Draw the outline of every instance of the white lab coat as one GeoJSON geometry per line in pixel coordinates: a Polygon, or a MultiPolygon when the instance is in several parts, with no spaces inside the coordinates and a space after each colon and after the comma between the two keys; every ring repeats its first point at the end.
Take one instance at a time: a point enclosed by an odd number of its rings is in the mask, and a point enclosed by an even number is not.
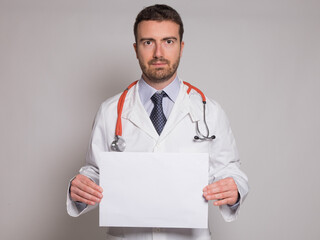
{"type": "MultiPolygon", "coordinates": [[[[123,133],[122,135],[126,142],[126,147],[125,151],[132,152],[195,152],[199,153],[208,152],[210,157],[209,176],[208,183],[227,177],[233,177],[237,185],[241,197],[239,208],[233,209],[226,205],[220,207],[221,213],[226,222],[232,221],[236,219],[240,207],[248,192],[247,176],[239,169],[240,162],[234,138],[225,114],[219,105],[213,101],[207,98],[206,111],[206,119],[210,130],[210,134],[214,134],[217,138],[212,141],[195,142],[193,139],[196,133],[196,121],[199,121],[199,126],[203,133],[205,133],[205,127],[203,123],[203,106],[201,96],[194,90],[187,94],[188,87],[182,83],[180,91],[170,115],[160,136],[157,133],[140,100],[138,89],[138,84],[131,88],[127,95],[122,114],[122,125],[123,133]]],[[[98,153],[102,151],[111,151],[110,146],[114,138],[117,115],[117,105],[120,94],[105,101],[101,106],[96,116],[86,161],[87,165],[80,169],[80,173],[86,175],[99,185],[99,169],[97,163],[98,153]]],[[[109,228],[109,233],[107,239],[117,240],[117,239],[140,240],[162,239],[171,240],[211,239],[210,234],[208,229],[162,229],[140,228],[109,228]]],[[[70,198],[68,193],[67,202],[67,210],[70,216],[78,216],[92,209],[90,205],[80,212],[70,198]]]]}

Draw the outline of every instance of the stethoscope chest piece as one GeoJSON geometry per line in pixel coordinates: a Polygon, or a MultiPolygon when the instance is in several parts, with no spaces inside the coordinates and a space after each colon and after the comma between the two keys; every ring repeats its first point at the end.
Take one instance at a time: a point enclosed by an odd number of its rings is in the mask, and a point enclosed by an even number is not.
{"type": "Polygon", "coordinates": [[[111,147],[112,151],[123,152],[125,150],[126,144],[124,140],[125,139],[123,139],[118,136],[116,136],[114,141],[111,143],[111,147]]]}

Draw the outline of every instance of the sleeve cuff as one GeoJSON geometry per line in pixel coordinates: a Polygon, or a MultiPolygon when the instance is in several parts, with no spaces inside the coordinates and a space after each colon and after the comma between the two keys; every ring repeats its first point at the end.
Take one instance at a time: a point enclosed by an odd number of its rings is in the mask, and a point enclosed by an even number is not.
{"type": "Polygon", "coordinates": [[[240,204],[240,197],[241,199],[240,194],[238,191],[238,198],[236,203],[232,205],[228,205],[232,211],[236,211],[240,204]]]}

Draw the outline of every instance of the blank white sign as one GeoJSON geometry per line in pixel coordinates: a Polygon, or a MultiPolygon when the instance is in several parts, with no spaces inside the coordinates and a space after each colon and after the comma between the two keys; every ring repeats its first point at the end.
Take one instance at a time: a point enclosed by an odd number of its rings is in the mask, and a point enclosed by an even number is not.
{"type": "Polygon", "coordinates": [[[209,158],[208,154],[202,153],[148,153],[106,152],[100,154],[99,169],[100,167],[100,186],[104,189],[102,201],[100,202],[99,217],[100,226],[141,227],[193,228],[208,228],[208,203],[203,197],[202,189],[208,184],[208,168],[209,158]]]}

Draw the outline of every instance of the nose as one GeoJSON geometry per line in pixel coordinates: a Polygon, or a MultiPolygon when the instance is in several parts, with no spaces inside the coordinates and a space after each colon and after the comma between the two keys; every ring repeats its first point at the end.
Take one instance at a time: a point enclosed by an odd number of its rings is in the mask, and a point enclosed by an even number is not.
{"type": "Polygon", "coordinates": [[[156,43],[155,46],[154,52],[154,56],[152,56],[156,59],[162,58],[163,57],[163,53],[161,43],[156,43]]]}

